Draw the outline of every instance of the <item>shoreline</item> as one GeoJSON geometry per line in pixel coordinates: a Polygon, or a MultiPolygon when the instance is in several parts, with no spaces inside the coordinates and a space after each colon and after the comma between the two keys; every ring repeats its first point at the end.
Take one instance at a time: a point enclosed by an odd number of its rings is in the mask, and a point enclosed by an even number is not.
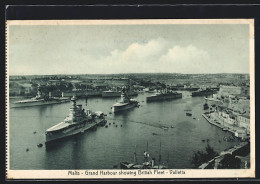
{"type": "Polygon", "coordinates": [[[231,129],[229,129],[231,128],[227,126],[223,126],[220,124],[210,120],[207,116],[207,114],[206,116],[204,112],[202,115],[210,124],[211,124],[216,126],[220,128],[224,131],[228,131],[234,134],[234,136],[245,139],[246,139],[250,136],[244,136],[246,137],[240,136],[238,135],[240,134],[236,135],[236,133],[238,131],[236,131],[234,127],[233,126],[233,130],[231,129]]]}

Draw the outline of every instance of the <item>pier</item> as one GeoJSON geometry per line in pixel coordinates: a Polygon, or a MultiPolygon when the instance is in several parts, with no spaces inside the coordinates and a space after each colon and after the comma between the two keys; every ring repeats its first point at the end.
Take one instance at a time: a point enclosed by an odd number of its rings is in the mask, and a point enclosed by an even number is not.
{"type": "Polygon", "coordinates": [[[243,138],[244,139],[248,137],[248,136],[245,135],[244,137],[243,134],[236,133],[239,131],[243,130],[242,128],[238,127],[234,127],[234,125],[231,129],[229,126],[223,126],[222,123],[217,123],[213,120],[209,120],[211,119],[206,115],[203,113],[202,115],[209,123],[214,125],[224,130],[222,131],[226,131],[225,130],[230,132],[232,133],[237,137],[243,138]]]}
{"type": "Polygon", "coordinates": [[[211,120],[204,114],[201,115],[210,123],[218,127],[223,129],[224,127],[220,124],[217,123],[213,121],[209,121],[211,120]]]}

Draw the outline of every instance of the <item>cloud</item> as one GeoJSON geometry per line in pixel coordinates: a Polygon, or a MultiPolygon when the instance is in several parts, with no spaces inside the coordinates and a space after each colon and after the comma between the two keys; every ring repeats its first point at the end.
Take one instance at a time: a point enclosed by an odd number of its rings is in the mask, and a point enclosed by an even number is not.
{"type": "Polygon", "coordinates": [[[173,48],[168,49],[167,53],[161,56],[160,59],[161,63],[165,63],[162,65],[167,65],[169,68],[174,67],[173,71],[174,70],[178,72],[185,73],[195,73],[193,72],[200,73],[204,73],[209,71],[210,70],[214,69],[210,61],[210,56],[207,52],[192,45],[188,45],[187,47],[175,46],[171,47],[173,48]]]}
{"type": "MultiPolygon", "coordinates": [[[[48,55],[44,55],[41,57],[37,57],[31,64],[34,68],[33,73],[42,74],[63,73],[72,74],[79,73],[77,74],[114,73],[134,73],[157,72],[182,73],[207,73],[216,71],[216,66],[212,65],[211,59],[209,53],[193,45],[181,46],[162,38],[156,38],[158,39],[153,39],[145,43],[144,42],[140,43],[136,42],[130,44],[124,48],[113,49],[105,55],[94,52],[90,52],[83,54],[82,51],[75,51],[72,49],[64,54],[59,54],[58,50],[54,49],[52,52],[48,52],[48,55]],[[37,62],[40,59],[45,59],[45,63],[37,62]]],[[[29,75],[30,70],[23,67],[22,71],[17,69],[20,65],[13,68],[11,73],[20,73],[25,70],[29,75]]],[[[65,49],[61,45],[60,49],[65,49]]]]}
{"type": "Polygon", "coordinates": [[[201,71],[200,67],[204,68],[205,64],[208,65],[207,63],[210,58],[209,54],[207,52],[192,45],[184,46],[179,46],[164,39],[159,38],[157,39],[153,39],[146,43],[133,43],[129,45],[126,49],[122,50],[117,49],[110,52],[110,54],[96,62],[102,67],[101,65],[106,66],[107,69],[113,73],[112,71],[120,73],[134,72],[161,72],[194,73],[194,71],[201,71]]]}

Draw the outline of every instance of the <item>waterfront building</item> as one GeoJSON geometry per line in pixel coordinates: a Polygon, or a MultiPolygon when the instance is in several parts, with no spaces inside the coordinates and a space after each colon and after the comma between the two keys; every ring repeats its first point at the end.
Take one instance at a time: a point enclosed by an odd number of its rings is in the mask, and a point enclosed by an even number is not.
{"type": "Polygon", "coordinates": [[[230,98],[228,99],[228,103],[227,107],[230,109],[231,109],[235,112],[242,114],[248,113],[249,115],[250,111],[250,101],[251,100],[242,98],[236,97],[238,98],[230,98]]]}
{"type": "Polygon", "coordinates": [[[246,115],[240,115],[237,117],[238,125],[238,126],[242,127],[246,129],[248,134],[250,133],[250,116],[245,114],[246,115]]]}
{"type": "Polygon", "coordinates": [[[246,97],[246,93],[250,90],[246,90],[248,89],[237,86],[231,86],[221,85],[220,88],[219,93],[214,95],[213,96],[214,99],[218,99],[222,101],[222,105],[218,104],[215,105],[217,105],[216,110],[217,110],[216,115],[220,120],[221,118],[222,123],[227,123],[230,125],[241,127],[246,129],[247,132],[249,132],[250,126],[250,115],[246,116],[245,114],[250,114],[250,102],[249,98],[246,97]]]}
{"type": "Polygon", "coordinates": [[[244,137],[245,137],[246,134],[250,134],[250,117],[247,113],[241,114],[241,113],[227,107],[219,105],[218,107],[217,105],[215,112],[213,113],[214,115],[214,119],[220,123],[223,127],[230,126],[234,128],[234,127],[238,127],[238,129],[236,129],[237,135],[235,136],[244,137]]]}
{"type": "Polygon", "coordinates": [[[237,131],[236,129],[235,136],[238,137],[245,138],[246,137],[248,133],[244,130],[242,129],[238,129],[237,131]]]}
{"type": "Polygon", "coordinates": [[[228,113],[230,112],[224,111],[217,111],[215,114],[216,117],[221,120],[222,124],[221,122],[222,126],[226,126],[224,125],[227,124],[234,126],[237,125],[236,120],[236,116],[233,114],[228,113]]]}
{"type": "Polygon", "coordinates": [[[24,83],[24,84],[17,82],[10,82],[9,85],[9,93],[12,97],[13,94],[13,96],[18,95],[30,94],[33,90],[32,84],[24,83]]]}
{"type": "Polygon", "coordinates": [[[241,87],[237,86],[230,86],[220,85],[219,95],[221,96],[236,95],[240,95],[241,93],[241,87]]]}

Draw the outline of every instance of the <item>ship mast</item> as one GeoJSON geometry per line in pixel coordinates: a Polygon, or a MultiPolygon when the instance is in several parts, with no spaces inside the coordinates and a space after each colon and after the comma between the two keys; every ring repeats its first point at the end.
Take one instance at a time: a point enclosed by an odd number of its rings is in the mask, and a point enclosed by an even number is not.
{"type": "Polygon", "coordinates": [[[134,164],[138,163],[137,162],[136,151],[136,144],[135,146],[134,159],[134,164]]]}
{"type": "Polygon", "coordinates": [[[76,119],[76,111],[77,107],[76,102],[76,97],[74,96],[71,98],[72,106],[70,109],[70,113],[72,121],[73,123],[76,119]]]}
{"type": "Polygon", "coordinates": [[[88,97],[86,95],[85,103],[86,101],[85,105],[87,106],[88,97]]]}
{"type": "Polygon", "coordinates": [[[161,162],[161,140],[160,143],[160,148],[159,153],[159,157],[158,170],[161,162]]]}
{"type": "Polygon", "coordinates": [[[167,160],[167,166],[169,169],[169,153],[168,151],[167,160]]]}
{"type": "Polygon", "coordinates": [[[148,160],[148,154],[149,156],[148,151],[148,140],[147,142],[146,151],[144,151],[144,162],[147,162],[148,160]]]}

